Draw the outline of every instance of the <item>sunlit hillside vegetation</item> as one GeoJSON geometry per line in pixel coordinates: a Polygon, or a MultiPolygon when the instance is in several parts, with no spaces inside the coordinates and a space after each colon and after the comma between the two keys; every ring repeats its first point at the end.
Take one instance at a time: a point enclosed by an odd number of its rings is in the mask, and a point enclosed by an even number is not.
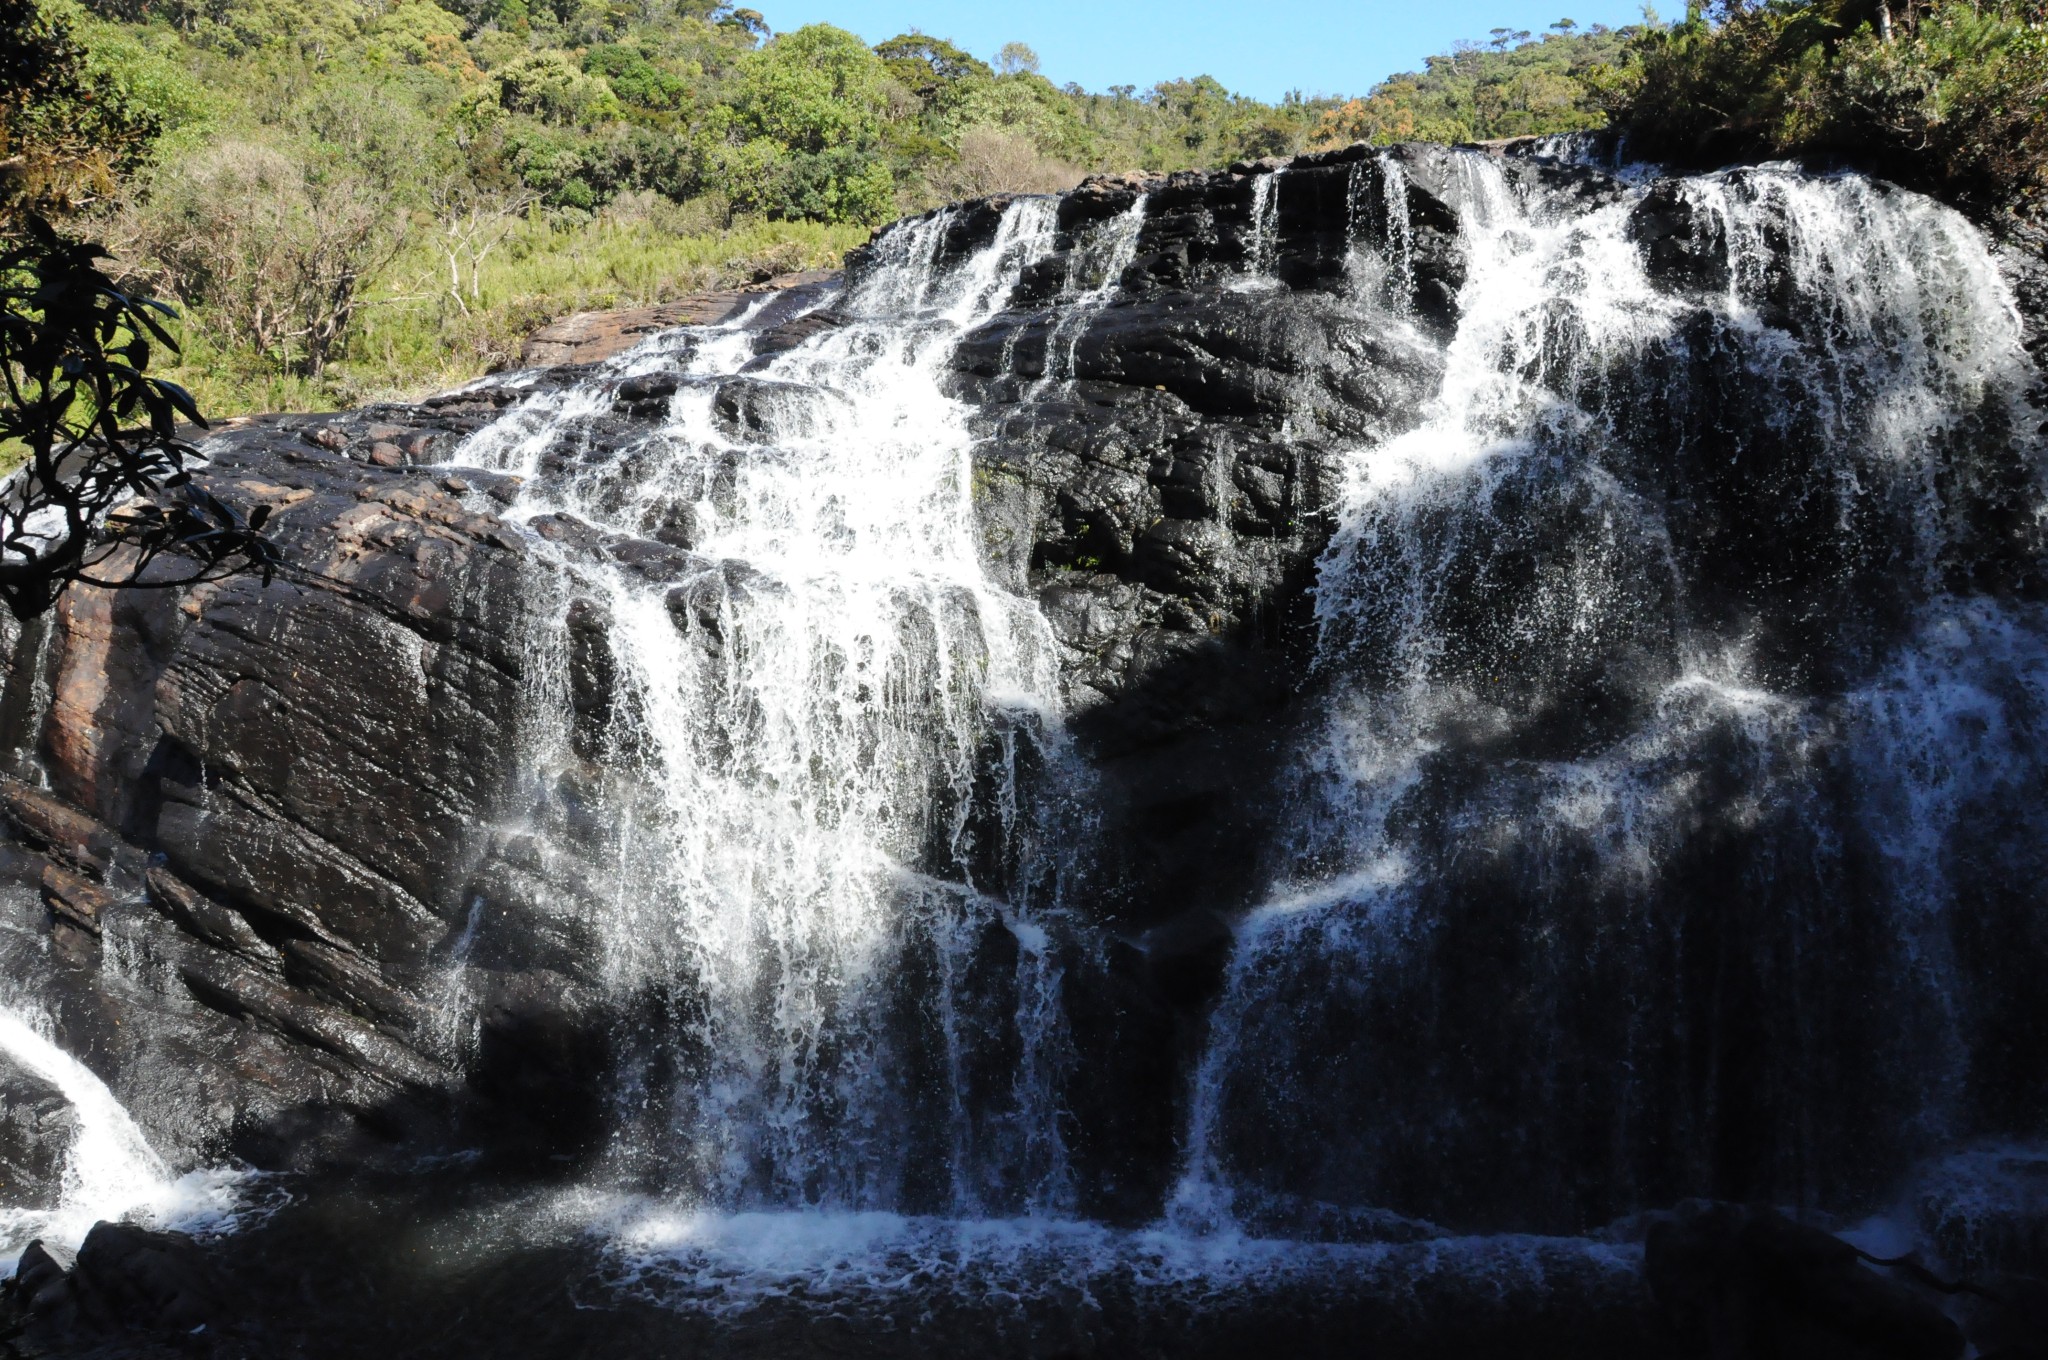
{"type": "Polygon", "coordinates": [[[1292,95],[1273,105],[1233,94],[1208,76],[1094,93],[1053,84],[1018,43],[982,59],[932,35],[904,34],[873,46],[825,24],[775,34],[763,14],[703,0],[80,0],[23,0],[0,15],[0,215],[34,208],[100,237],[137,284],[183,304],[186,352],[179,376],[212,412],[326,407],[434,389],[514,360],[521,336],[571,310],[647,303],[789,270],[833,264],[879,222],[941,202],[994,191],[1054,191],[1093,171],[1203,167],[1361,140],[1475,140],[1623,125],[1642,147],[1680,159],[1876,147],[1893,173],[1957,193],[2024,195],[2042,165],[2042,0],[1936,0],[1935,4],[1782,0],[1613,31],[1560,19],[1541,35],[1505,29],[1347,98],[1292,95]]]}
{"type": "Polygon", "coordinates": [[[1634,59],[1609,81],[1609,115],[1629,132],[1636,154],[1691,164],[1717,164],[1761,156],[1805,155],[1839,159],[1966,205],[1981,214],[2040,212],[2048,185],[2048,0],[1816,0],[1802,4],[1721,0],[1712,12],[1692,11],[1682,24],[1645,28],[1634,45],[1634,59]]]}

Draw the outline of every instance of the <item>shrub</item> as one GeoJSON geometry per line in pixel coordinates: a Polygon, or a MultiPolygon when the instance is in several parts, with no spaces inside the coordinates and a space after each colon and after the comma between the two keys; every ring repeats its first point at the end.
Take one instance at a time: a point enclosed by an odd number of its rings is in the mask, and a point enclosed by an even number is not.
{"type": "Polygon", "coordinates": [[[688,86],[681,77],[658,67],[636,48],[620,44],[600,44],[587,49],[583,59],[583,70],[589,74],[603,76],[620,101],[643,108],[661,110],[677,108],[688,99],[688,86]]]}
{"type": "Polygon", "coordinates": [[[163,130],[163,115],[143,102],[107,63],[95,59],[77,38],[80,15],[53,5],[14,0],[0,10],[0,229],[16,214],[72,211],[112,192],[121,177],[143,165],[163,130]]]}
{"type": "Polygon", "coordinates": [[[61,586],[76,579],[109,586],[185,584],[253,566],[267,577],[279,562],[274,546],[260,535],[267,508],[244,519],[191,482],[185,466],[196,451],[179,436],[179,419],[205,424],[186,390],[148,372],[156,355],[177,349],[159,321],[170,309],[119,287],[102,269],[100,247],[64,240],[38,217],[24,220],[22,241],[0,254],[0,445],[23,463],[0,502],[0,598],[17,619],[29,619],[49,608],[61,586]]]}
{"type": "Polygon", "coordinates": [[[620,116],[619,102],[606,81],[585,74],[566,53],[544,50],[518,58],[492,73],[501,106],[509,112],[529,114],[551,124],[586,127],[620,116]]]}
{"type": "Polygon", "coordinates": [[[1946,197],[1989,207],[2036,199],[2048,185],[2048,29],[2041,0],[1938,0],[1907,5],[1885,25],[1871,6],[1847,0],[1817,0],[1810,4],[1727,9],[1717,25],[1696,11],[1681,26],[1642,33],[1640,70],[1616,89],[1614,114],[1641,153],[1686,163],[1712,163],[1748,157],[1812,154],[1840,157],[1946,197]]]}
{"type": "Polygon", "coordinates": [[[215,145],[159,180],[139,215],[136,234],[165,284],[220,341],[248,346],[281,367],[316,377],[339,352],[358,311],[367,276],[391,258],[402,237],[382,190],[351,174],[310,174],[304,158],[280,147],[237,141],[215,145]]]}
{"type": "Polygon", "coordinates": [[[1052,193],[1071,188],[1083,175],[1075,166],[1044,155],[1030,137],[1005,128],[978,126],[960,133],[957,160],[933,171],[934,186],[944,199],[969,198],[999,193],[1052,193]]]}

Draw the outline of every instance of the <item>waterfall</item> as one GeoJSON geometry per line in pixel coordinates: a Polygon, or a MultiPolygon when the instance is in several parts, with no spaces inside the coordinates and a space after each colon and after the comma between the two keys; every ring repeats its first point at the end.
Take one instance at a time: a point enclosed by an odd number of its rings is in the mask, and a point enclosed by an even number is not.
{"type": "MultiPolygon", "coordinates": [[[[939,393],[939,370],[955,338],[1001,307],[1020,269],[1053,247],[1053,201],[1022,198],[1007,208],[991,242],[954,269],[938,263],[956,214],[947,211],[884,234],[862,282],[837,304],[847,323],[761,361],[739,324],[641,351],[561,395],[538,398],[471,442],[460,460],[517,470],[528,479],[517,511],[541,528],[592,524],[615,541],[606,551],[562,554],[572,612],[600,620],[613,710],[590,751],[608,774],[591,793],[607,828],[591,850],[609,989],[647,1019],[629,1049],[615,1159],[620,1175],[714,1208],[928,1209],[964,1214],[1060,1204],[1065,1160],[1049,1094],[1062,1053],[1055,962],[1018,848],[1030,834],[1016,782],[1020,747],[1058,743],[1052,648],[1036,609],[988,580],[976,531],[964,408],[939,393]],[[620,440],[601,427],[622,385],[672,392],[650,429],[620,440]]],[[[569,728],[560,661],[535,695],[569,728]]],[[[580,763],[565,734],[550,759],[567,779],[580,763]]],[[[536,650],[561,659],[573,646],[566,634],[536,650]]]]}
{"type": "Polygon", "coordinates": [[[1250,212],[1251,231],[1247,245],[1246,272],[1236,286],[1249,289],[1260,289],[1278,286],[1273,274],[1279,237],[1279,186],[1286,171],[1284,167],[1252,176],[1250,212]]]}
{"type": "MultiPolygon", "coordinates": [[[[363,536],[359,497],[396,494],[390,523],[450,527],[433,580],[491,642],[459,709],[510,749],[480,762],[474,801],[390,799],[393,818],[461,808],[434,909],[385,930],[382,884],[314,941],[272,880],[183,855],[149,797],[84,810],[130,839],[95,931],[58,926],[43,862],[14,864],[20,1013],[0,1011],[0,1062],[64,1132],[63,1186],[46,1207],[0,1209],[0,1235],[76,1241],[95,1218],[208,1228],[247,1213],[246,1183],[172,1168],[225,1147],[266,1149],[314,1095],[255,1086],[239,1043],[308,1058],[306,1093],[330,1070],[313,1021],[380,1024],[396,1055],[318,1100],[358,1112],[390,1095],[406,1132],[490,1233],[589,1237],[605,1289],[710,1313],[843,1308],[894,1325],[952,1308],[1055,1324],[1395,1300],[1431,1321],[1469,1297],[1521,1301],[1593,1282],[1634,1309],[1645,1214],[1696,1197],[1875,1215],[1940,1180],[1954,1189],[2037,1155],[2048,1070],[2022,1038],[2038,1029],[2039,884],[2048,879],[2048,483],[2014,296],[1963,218],[1887,185],[1779,166],[1679,177],[1409,146],[1299,157],[1289,168],[1095,182],[1064,199],[999,197],[907,219],[876,234],[838,284],[766,296],[592,366],[494,378],[468,394],[366,415],[414,450],[463,431],[446,468],[396,462],[336,418],[240,435],[217,467],[252,486],[267,458],[316,486],[288,524],[339,562],[413,551],[363,536]],[[119,1043],[167,1015],[206,1063],[199,1081],[159,1087],[137,1069],[183,1047],[119,1043]],[[128,875],[181,884],[257,934],[204,935],[128,875]],[[62,1017],[149,1135],[29,1013],[62,1017]],[[205,989],[237,949],[274,1010],[205,989]],[[230,1088],[184,1147],[187,1090],[230,1088]]],[[[236,704],[204,702],[249,614],[178,600],[70,624],[18,691],[30,709],[103,645],[113,700],[106,769],[183,794],[167,694],[209,722],[253,722],[236,704]]],[[[421,617],[377,643],[407,685],[436,661],[421,617]]],[[[242,747],[193,741],[190,778],[234,789],[242,747]]],[[[382,608],[309,589],[249,609],[382,608]]]]}
{"type": "Polygon", "coordinates": [[[1414,237],[1408,199],[1406,174],[1397,160],[1384,152],[1372,159],[1354,161],[1346,173],[1346,273],[1356,294],[1400,310],[1406,309],[1414,287],[1414,237]],[[1385,246],[1375,250],[1370,243],[1376,236],[1385,246]]]}
{"type": "Polygon", "coordinates": [[[1036,391],[1058,381],[1070,381],[1074,375],[1076,354],[1092,320],[1116,296],[1123,273],[1134,260],[1145,218],[1147,198],[1141,193],[1126,211],[1094,227],[1074,249],[1070,266],[1056,304],[1060,312],[1047,339],[1045,370],[1036,391]]]}
{"type": "MultiPolygon", "coordinates": [[[[1864,180],[1764,167],[1670,182],[1630,175],[1592,206],[1534,192],[1486,154],[1452,153],[1430,190],[1392,152],[1345,165],[1343,296],[1442,352],[1438,388],[1410,427],[1344,452],[1334,531],[1316,569],[1314,662],[1266,901],[1243,913],[1190,1083],[1180,1169],[1160,1229],[1175,1241],[1250,1234],[1386,1242],[1502,1228],[1573,1233],[1685,1193],[1865,1204],[1914,1159],[1975,1128],[1984,1100],[1965,1075],[1985,1017],[1955,999],[1957,972],[1983,941],[1955,929],[1959,897],[2037,874],[2046,620],[2037,607],[1981,590],[2017,549],[1994,528],[2041,501],[2015,307],[1974,230],[1944,207],[1864,180]],[[1422,247],[1410,204],[1437,192],[1456,209],[1463,274],[1450,331],[1434,341],[1408,312],[1422,247]],[[1981,829],[1990,806],[2024,825],[1995,847],[1981,829]]],[[[1054,648],[1036,606],[992,583],[977,538],[967,413],[941,386],[956,342],[999,314],[1034,263],[1065,252],[1037,395],[1072,374],[1075,346],[1122,289],[1149,218],[1144,196],[1117,217],[1062,234],[1050,200],[1015,200],[990,227],[953,208],[891,228],[809,338],[770,346],[750,318],[658,338],[560,391],[532,395],[458,455],[524,477],[515,509],[552,565],[559,627],[533,640],[534,826],[569,863],[624,1031],[604,1188],[653,1196],[607,1210],[617,1238],[718,1271],[879,1235],[915,1254],[908,1214],[969,1223],[1073,1208],[1062,1085],[1076,1063],[1062,950],[1099,947],[1065,900],[1088,785],[1060,730],[1054,648]],[[789,1209],[827,1212],[826,1226],[773,1227],[789,1209]]],[[[1255,177],[1240,288],[1280,289],[1279,171],[1255,177]]]]}
{"type": "Polygon", "coordinates": [[[1466,152],[1452,170],[1469,270],[1439,392],[1412,431],[1354,451],[1316,592],[1323,716],[1302,740],[1293,828],[1274,856],[1274,896],[1245,916],[1194,1085],[1174,1222],[1288,1233],[1336,1218],[1373,1237],[1418,1220],[1580,1229],[1690,1190],[1789,1202],[1870,1203],[1912,1159],[1968,1131],[1961,1074],[1971,1067],[1954,961],[1964,893],[2020,894],[2041,868],[2047,618],[2037,605],[1953,593],[2010,549],[1977,531],[1986,503],[2043,504],[2015,308],[1977,233],[1950,209],[1855,177],[1813,178],[1770,166],[1684,180],[1666,202],[1703,244],[1673,287],[1631,229],[1643,191],[1586,212],[1519,195],[1494,158],[1466,152]],[[1726,1130],[1742,1120],[1770,1131],[1734,1147],[1726,1130]],[[1870,981],[1844,992],[1838,973],[1852,957],[1870,981]],[[2016,460],[2025,482],[1988,490],[2016,460]]]}
{"type": "Polygon", "coordinates": [[[242,1177],[228,1170],[199,1171],[175,1177],[122,1106],[101,1080],[42,1033],[28,1016],[0,1008],[0,1061],[55,1088],[69,1107],[73,1132],[64,1156],[59,1203],[45,1210],[0,1205],[0,1262],[10,1274],[22,1250],[34,1239],[74,1250],[97,1221],[135,1219],[153,1226],[202,1231],[231,1224],[242,1201],[242,1177]]]}

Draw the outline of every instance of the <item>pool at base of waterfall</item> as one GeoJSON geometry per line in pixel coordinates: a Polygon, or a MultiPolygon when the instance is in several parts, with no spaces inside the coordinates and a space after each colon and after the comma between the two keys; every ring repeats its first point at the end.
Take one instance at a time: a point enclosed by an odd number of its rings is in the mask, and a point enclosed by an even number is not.
{"type": "MultiPolygon", "coordinates": [[[[1395,1243],[1307,1243],[1052,1219],[961,1219],[850,1212],[709,1213],[668,1202],[563,1189],[480,1191],[478,1177],[451,1168],[375,1184],[292,1184],[286,1206],[240,1232],[195,1243],[186,1272],[219,1294],[206,1355],[331,1357],[512,1355],[883,1356],[1240,1355],[1276,1346],[1299,1354],[1353,1353],[1363,1344],[1404,1356],[1525,1355],[1639,1355],[1653,1334],[1638,1245],[1622,1241],[1506,1235],[1395,1243]]],[[[124,1356],[189,1354],[196,1342],[166,1338],[160,1352],[136,1335],[124,1356]]]]}
{"type": "Polygon", "coordinates": [[[1433,1277],[1456,1279],[1506,1298],[1542,1289],[1547,1270],[1568,1259],[1585,1270],[1632,1277],[1640,1262],[1640,1248],[1623,1242],[1519,1235],[1439,1238],[1405,1243],[1316,1243],[1250,1237],[1234,1232],[1194,1235],[1160,1227],[1115,1228],[1080,1220],[911,1217],[887,1213],[713,1213],[629,1200],[607,1208],[598,1218],[608,1260],[602,1275],[613,1288],[649,1302],[733,1318],[775,1302],[799,1301],[832,1311],[890,1312],[907,1301],[937,1299],[1027,1316],[1035,1306],[1066,1299],[1122,1302],[1133,1307],[1307,1288],[1366,1290],[1393,1300],[1418,1292],[1433,1277]]]}

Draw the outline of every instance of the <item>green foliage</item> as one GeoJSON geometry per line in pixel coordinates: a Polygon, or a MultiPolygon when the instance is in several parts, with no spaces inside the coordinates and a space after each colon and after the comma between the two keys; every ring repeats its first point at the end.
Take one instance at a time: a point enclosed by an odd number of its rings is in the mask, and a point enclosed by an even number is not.
{"type": "Polygon", "coordinates": [[[1453,53],[1429,58],[1424,71],[1393,75],[1360,99],[1349,101],[1323,115],[1312,137],[1316,145],[1341,145],[1356,141],[1384,144],[1408,140],[1458,142],[1597,129],[1606,123],[1606,102],[1618,68],[1633,62],[1638,29],[1611,30],[1597,25],[1582,33],[1571,20],[1560,20],[1551,33],[1533,41],[1530,34],[1496,30],[1492,46],[1462,45],[1453,53]]]}
{"type": "Polygon", "coordinates": [[[138,238],[156,265],[155,274],[222,339],[244,343],[278,366],[316,377],[342,351],[368,278],[395,254],[397,238],[389,200],[376,183],[344,168],[309,169],[310,156],[263,143],[222,142],[166,175],[137,217],[138,238]]]}
{"type": "Polygon", "coordinates": [[[151,106],[149,95],[169,93],[174,83],[165,81],[161,90],[151,88],[158,73],[130,49],[101,53],[85,45],[93,25],[74,5],[13,3],[0,10],[0,231],[23,213],[72,211],[113,190],[121,177],[141,165],[166,127],[165,112],[151,106]]]}
{"type": "Polygon", "coordinates": [[[500,105],[510,113],[531,115],[543,123],[562,126],[590,127],[616,119],[620,114],[619,101],[606,81],[585,74],[569,54],[545,49],[522,56],[492,72],[500,105]]]}
{"type": "Polygon", "coordinates": [[[370,40],[365,47],[365,55],[374,62],[388,57],[453,75],[474,76],[478,70],[463,45],[464,24],[457,16],[426,0],[403,0],[370,26],[370,40]]]}
{"type": "Polygon", "coordinates": [[[523,338],[551,320],[571,312],[657,304],[709,288],[740,285],[759,275],[830,266],[868,235],[866,227],[744,219],[727,228],[725,208],[712,199],[679,206],[647,191],[629,191],[592,216],[520,208],[517,199],[486,204],[467,225],[456,212],[434,229],[417,231],[365,294],[345,357],[314,378],[267,361],[206,320],[206,307],[187,308],[183,362],[169,374],[189,386],[205,409],[215,411],[330,409],[444,389],[491,369],[517,364],[523,338]]]}
{"type": "Polygon", "coordinates": [[[148,371],[158,353],[177,351],[161,322],[172,314],[163,304],[124,291],[99,267],[106,254],[97,246],[66,241],[38,217],[28,217],[19,243],[0,254],[0,448],[12,449],[25,466],[0,499],[0,596],[18,620],[45,612],[63,585],[76,579],[114,587],[183,585],[251,565],[269,576],[279,559],[261,531],[266,511],[246,520],[191,483],[184,466],[194,451],[179,434],[179,420],[205,424],[188,391],[148,371]]]}
{"type": "Polygon", "coordinates": [[[1622,121],[1641,149],[1689,157],[1879,147],[1893,173],[1957,193],[2030,182],[2043,164],[2041,0],[1899,0],[1891,42],[1873,33],[1878,0],[1729,0],[1715,19],[1613,31],[1560,19],[1544,37],[1506,29],[1383,82],[1358,99],[1247,100],[1206,76],[1092,93],[1047,81],[1021,43],[984,60],[935,35],[904,33],[868,49],[855,35],[821,23],[774,36],[760,13],[709,0],[95,0],[18,0],[0,15],[0,190],[21,202],[92,209],[134,276],[186,305],[188,350],[181,369],[221,409],[322,405],[427,388],[515,359],[517,333],[573,308],[662,299],[680,289],[738,280],[790,256],[826,264],[876,222],[962,196],[1060,190],[1090,171],[1181,170],[1353,141],[1466,140],[1569,131],[1622,121]]]}
{"type": "Polygon", "coordinates": [[[957,144],[960,133],[979,127],[1006,129],[1024,136],[1043,154],[1075,165],[1098,161],[1099,139],[1085,126],[1069,98],[1039,74],[1023,72],[973,81],[961,94],[948,116],[940,122],[948,141],[957,144]]]}
{"type": "Polygon", "coordinates": [[[1725,6],[1714,23],[1697,10],[1682,24],[1640,35],[1638,69],[1615,90],[1615,116],[1644,152],[1684,162],[1707,162],[1761,155],[1838,155],[1920,187],[1988,207],[2037,200],[2048,187],[2048,8],[2038,0],[1891,0],[1818,0],[1805,4],[1780,2],[1759,7],[1725,6]]]}
{"type": "Polygon", "coordinates": [[[677,108],[688,98],[688,84],[682,76],[659,66],[641,48],[615,43],[605,43],[590,47],[583,57],[583,71],[604,77],[619,100],[642,109],[664,110],[677,108]]]}
{"type": "Polygon", "coordinates": [[[881,59],[853,34],[827,25],[812,25],[774,39],[742,60],[726,94],[734,126],[745,136],[772,140],[794,151],[815,153],[838,147],[868,147],[877,140],[889,111],[891,83],[881,59]]]}
{"type": "Polygon", "coordinates": [[[950,112],[961,96],[977,82],[993,79],[993,68],[945,40],[914,33],[890,38],[874,48],[889,76],[918,100],[926,111],[942,114],[950,112]]]}
{"type": "Polygon", "coordinates": [[[996,66],[998,71],[1004,75],[1037,74],[1040,69],[1040,60],[1035,51],[1025,43],[1012,41],[1004,44],[998,52],[996,66]]]}

